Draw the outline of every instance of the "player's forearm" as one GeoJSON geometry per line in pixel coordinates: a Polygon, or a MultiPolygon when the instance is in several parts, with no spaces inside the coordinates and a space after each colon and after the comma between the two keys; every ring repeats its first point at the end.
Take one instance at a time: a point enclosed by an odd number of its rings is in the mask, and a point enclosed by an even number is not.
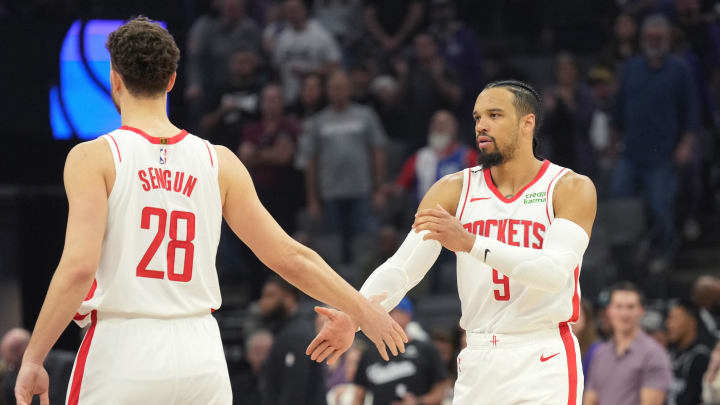
{"type": "Polygon", "coordinates": [[[557,218],[547,231],[542,249],[534,249],[508,245],[500,241],[482,236],[476,236],[472,248],[469,252],[471,256],[504,274],[530,287],[549,292],[558,291],[567,286],[574,269],[578,266],[589,241],[588,236],[582,228],[570,221],[557,218]]]}
{"type": "Polygon", "coordinates": [[[90,288],[94,278],[94,270],[79,268],[63,268],[62,263],[52,279],[44,302],[36,323],[30,342],[22,360],[38,364],[42,363],[50,350],[69,323],[78,309],[90,288]]]}
{"type": "Polygon", "coordinates": [[[432,266],[439,255],[442,246],[437,241],[429,240],[421,240],[425,233],[410,232],[395,254],[373,272],[365,282],[360,290],[361,294],[368,298],[385,293],[386,297],[380,304],[388,311],[392,310],[407,293],[411,289],[421,281],[432,266]]]}
{"type": "Polygon", "coordinates": [[[286,257],[285,262],[275,269],[282,277],[308,295],[313,298],[346,313],[355,319],[359,317],[367,301],[363,299],[361,295],[341,277],[314,251],[297,243],[286,257]]]}

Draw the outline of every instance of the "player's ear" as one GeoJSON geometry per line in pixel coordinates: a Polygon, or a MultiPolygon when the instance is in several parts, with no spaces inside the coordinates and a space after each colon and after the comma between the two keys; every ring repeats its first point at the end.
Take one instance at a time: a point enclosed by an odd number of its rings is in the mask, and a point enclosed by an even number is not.
{"type": "Polygon", "coordinates": [[[523,128],[530,132],[531,136],[534,132],[535,124],[535,115],[531,113],[532,114],[528,114],[523,118],[523,122],[522,124],[523,128]]]}
{"type": "Polygon", "coordinates": [[[120,76],[115,70],[111,68],[110,75],[111,88],[116,92],[120,90],[121,84],[120,76]]]}
{"type": "Polygon", "coordinates": [[[170,92],[173,88],[175,84],[176,81],[177,73],[175,72],[170,76],[166,90],[166,92],[170,92]]]}

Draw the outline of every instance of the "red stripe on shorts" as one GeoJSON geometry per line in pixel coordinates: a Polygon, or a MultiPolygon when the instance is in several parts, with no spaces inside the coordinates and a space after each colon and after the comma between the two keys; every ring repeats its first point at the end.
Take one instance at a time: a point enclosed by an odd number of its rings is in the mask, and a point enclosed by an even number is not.
{"type": "Polygon", "coordinates": [[[577,388],[578,384],[577,361],[574,341],[569,327],[567,323],[561,323],[559,326],[561,337],[565,348],[566,354],[568,373],[568,378],[569,388],[567,405],[577,405],[577,388]]]}
{"type": "Polygon", "coordinates": [[[97,322],[97,311],[93,310],[91,313],[91,319],[92,323],[81,345],[77,358],[71,384],[70,392],[67,404],[70,405],[77,405],[78,403],[83,376],[88,355],[97,322]]]}

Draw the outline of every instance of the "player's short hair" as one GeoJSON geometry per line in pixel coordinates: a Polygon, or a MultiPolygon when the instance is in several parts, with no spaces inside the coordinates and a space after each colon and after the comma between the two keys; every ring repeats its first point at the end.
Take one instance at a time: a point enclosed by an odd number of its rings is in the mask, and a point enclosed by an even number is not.
{"type": "Polygon", "coordinates": [[[622,281],[615,284],[610,288],[608,298],[609,296],[608,304],[612,301],[612,297],[614,293],[619,291],[632,292],[636,294],[642,307],[645,307],[646,302],[646,298],[644,293],[638,286],[631,282],[627,281],[622,281]]]}
{"type": "Polygon", "coordinates": [[[287,293],[292,296],[297,300],[299,300],[301,296],[301,292],[298,289],[281,277],[275,274],[273,274],[266,280],[265,284],[272,284],[278,287],[287,293]]]}
{"type": "Polygon", "coordinates": [[[514,97],[513,104],[519,115],[535,114],[535,125],[533,135],[533,150],[537,150],[537,135],[544,119],[544,115],[541,98],[538,92],[530,85],[522,81],[510,79],[506,80],[494,81],[487,84],[483,90],[494,88],[504,88],[513,93],[514,97]]]}
{"type": "Polygon", "coordinates": [[[128,21],[110,34],[107,39],[106,46],[110,54],[112,68],[121,76],[126,87],[133,96],[140,97],[153,97],[164,93],[172,75],[177,70],[180,52],[171,34],[160,25],[143,16],[139,16],[128,21]]]}

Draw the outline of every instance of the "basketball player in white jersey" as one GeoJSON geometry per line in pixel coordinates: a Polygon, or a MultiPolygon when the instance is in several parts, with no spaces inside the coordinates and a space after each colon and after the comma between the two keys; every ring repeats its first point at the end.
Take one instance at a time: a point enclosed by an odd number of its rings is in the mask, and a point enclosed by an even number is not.
{"type": "MultiPolygon", "coordinates": [[[[489,84],[478,96],[473,111],[476,141],[480,152],[479,165],[445,177],[434,184],[421,202],[413,228],[395,255],[373,272],[360,290],[367,296],[385,292],[388,297],[381,303],[389,311],[422,278],[437,258],[442,246],[457,253],[457,278],[462,307],[461,325],[467,332],[468,347],[458,357],[458,377],[454,393],[454,405],[523,404],[576,405],[581,403],[583,383],[579,346],[569,326],[579,315],[580,292],[578,281],[583,254],[588,244],[596,210],[596,191],[590,179],[534,156],[534,137],[541,120],[541,101],[534,89],[520,81],[503,81],[489,84]]],[[[330,319],[307,350],[313,359],[335,361],[351,341],[355,323],[337,310],[317,309],[330,319]]]]}
{"type": "Polygon", "coordinates": [[[48,377],[42,362],[71,319],[90,325],[77,355],[67,396],[67,404],[204,404],[232,404],[230,382],[217,323],[210,314],[221,305],[215,259],[223,216],[236,234],[272,269],[310,296],[350,313],[387,359],[386,346],[395,354],[404,350],[405,335],[379,304],[368,301],[339,277],[316,253],[294,241],[281,229],[259,202],[247,170],[229,149],[213,145],[174,126],[166,115],[167,94],[175,83],[179,51],[168,31],[144,18],[133,19],[108,36],[107,45],[112,61],[111,82],[113,99],[121,112],[123,127],[96,140],[80,144],[68,154],[64,175],[69,208],[65,247],[22,362],[15,389],[18,405],[28,405],[34,394],[39,394],[43,405],[48,403],[48,377]]]}

